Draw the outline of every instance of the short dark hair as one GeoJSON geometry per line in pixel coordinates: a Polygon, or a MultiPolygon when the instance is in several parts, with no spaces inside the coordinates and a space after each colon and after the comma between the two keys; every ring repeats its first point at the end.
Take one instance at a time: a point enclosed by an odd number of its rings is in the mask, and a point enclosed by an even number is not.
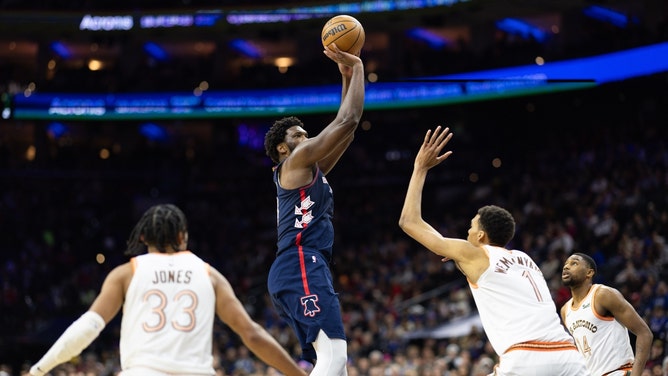
{"type": "Polygon", "coordinates": [[[285,117],[274,122],[272,126],[265,135],[264,144],[266,155],[270,157],[274,163],[279,163],[279,154],[276,147],[281,143],[285,141],[286,134],[288,129],[294,126],[299,126],[303,127],[302,121],[296,117],[291,116],[289,117],[285,117]]]}
{"type": "Polygon", "coordinates": [[[170,245],[173,249],[177,250],[179,246],[179,234],[187,232],[187,221],[183,212],[176,206],[172,204],[160,204],[151,207],[147,210],[144,213],[133,229],[127,242],[127,249],[125,254],[131,256],[137,255],[144,252],[146,245],[154,246],[161,252],[166,252],[166,247],[170,245]]]}
{"type": "Polygon", "coordinates": [[[575,256],[580,256],[589,266],[594,272],[595,276],[597,272],[597,266],[595,260],[591,257],[590,256],[580,252],[576,252],[572,254],[575,256]]]}
{"type": "Polygon", "coordinates": [[[477,213],[479,216],[479,224],[482,230],[486,233],[491,245],[505,247],[514,236],[515,230],[515,221],[511,214],[506,209],[493,205],[488,205],[480,208],[477,213]]]}

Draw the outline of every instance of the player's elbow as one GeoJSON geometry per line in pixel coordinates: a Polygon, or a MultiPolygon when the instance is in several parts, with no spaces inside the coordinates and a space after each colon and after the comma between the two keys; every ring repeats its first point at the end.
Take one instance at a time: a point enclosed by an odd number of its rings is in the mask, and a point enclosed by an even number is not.
{"type": "Polygon", "coordinates": [[[424,222],[421,217],[402,214],[399,220],[399,226],[406,234],[415,239],[419,236],[419,235],[424,229],[424,222]]]}
{"type": "Polygon", "coordinates": [[[264,338],[262,326],[254,322],[248,327],[246,327],[241,335],[244,343],[251,347],[255,345],[263,343],[264,338]]]}
{"type": "Polygon", "coordinates": [[[399,219],[398,224],[401,229],[404,230],[404,226],[406,225],[406,220],[402,215],[399,219]]]}
{"type": "Polygon", "coordinates": [[[361,113],[355,113],[355,111],[350,111],[342,116],[339,123],[340,127],[349,129],[354,131],[358,125],[361,119],[361,113]]]}
{"type": "Polygon", "coordinates": [[[399,219],[398,224],[401,229],[405,232],[409,234],[410,234],[410,230],[411,226],[415,223],[407,216],[402,214],[399,219]]]}
{"type": "Polygon", "coordinates": [[[646,325],[643,329],[643,333],[642,334],[646,339],[647,342],[652,343],[654,339],[654,335],[650,328],[647,326],[646,325]]]}

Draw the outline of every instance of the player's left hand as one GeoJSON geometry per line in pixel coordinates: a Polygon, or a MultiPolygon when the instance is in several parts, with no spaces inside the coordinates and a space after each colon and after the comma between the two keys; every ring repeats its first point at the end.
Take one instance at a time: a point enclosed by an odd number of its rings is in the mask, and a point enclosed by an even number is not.
{"type": "Polygon", "coordinates": [[[432,133],[431,129],[427,131],[422,145],[415,159],[414,166],[416,169],[420,168],[429,169],[439,164],[446,159],[452,154],[452,151],[448,151],[442,154],[440,154],[442,150],[452,137],[449,127],[443,128],[439,125],[432,133]]]}

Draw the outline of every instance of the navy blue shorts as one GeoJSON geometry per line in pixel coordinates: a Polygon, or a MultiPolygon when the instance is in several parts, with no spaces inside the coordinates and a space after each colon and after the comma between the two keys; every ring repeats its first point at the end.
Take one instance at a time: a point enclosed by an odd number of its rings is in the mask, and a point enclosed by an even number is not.
{"type": "Polygon", "coordinates": [[[315,350],[312,345],[321,329],[331,338],[346,339],[342,321],[341,309],[338,294],[334,291],[331,272],[328,262],[320,253],[305,251],[302,256],[296,250],[292,252],[285,252],[278,256],[270,268],[268,279],[268,290],[275,308],[279,314],[293,329],[302,346],[302,359],[313,362],[316,358],[315,350]]]}

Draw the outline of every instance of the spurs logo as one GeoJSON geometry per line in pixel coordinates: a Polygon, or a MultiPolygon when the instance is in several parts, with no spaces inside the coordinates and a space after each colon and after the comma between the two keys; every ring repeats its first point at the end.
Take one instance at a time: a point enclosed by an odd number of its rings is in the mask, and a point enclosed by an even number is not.
{"type": "Polygon", "coordinates": [[[298,217],[295,220],[294,228],[305,228],[313,219],[313,215],[310,209],[315,203],[312,200],[311,202],[310,195],[300,202],[300,206],[295,206],[294,214],[300,216],[301,216],[301,221],[298,217]]]}
{"type": "Polygon", "coordinates": [[[319,307],[316,302],[318,301],[318,295],[309,295],[301,297],[301,303],[304,308],[304,316],[314,317],[317,313],[321,311],[319,307]]]}

